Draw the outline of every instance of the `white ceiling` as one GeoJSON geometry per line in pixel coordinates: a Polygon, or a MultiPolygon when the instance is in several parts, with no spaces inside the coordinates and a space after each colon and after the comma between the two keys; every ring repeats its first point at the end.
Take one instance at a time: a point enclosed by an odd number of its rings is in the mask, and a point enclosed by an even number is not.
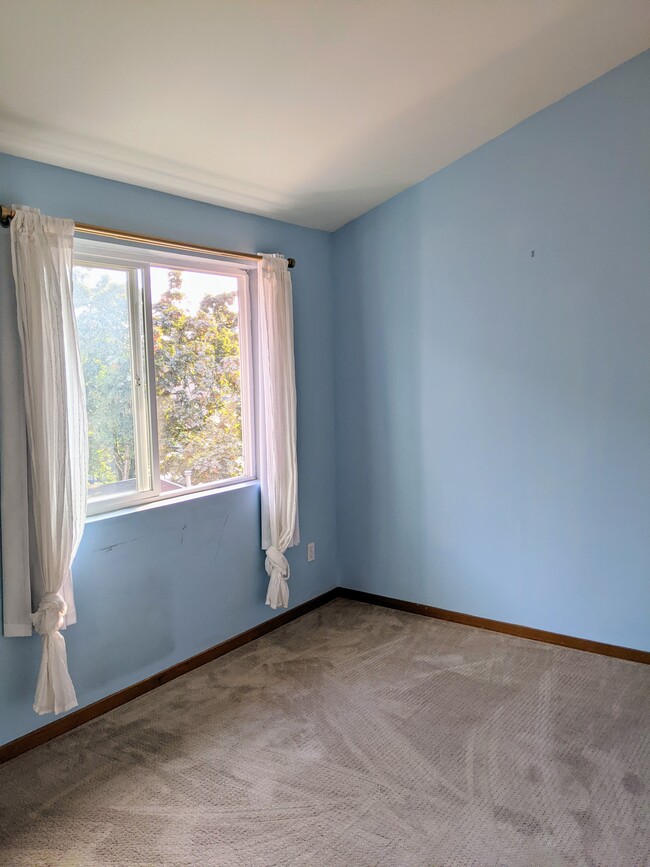
{"type": "Polygon", "coordinates": [[[209,202],[331,231],[650,46],[650,0],[182,0],[2,0],[0,7],[0,150],[209,202]]]}

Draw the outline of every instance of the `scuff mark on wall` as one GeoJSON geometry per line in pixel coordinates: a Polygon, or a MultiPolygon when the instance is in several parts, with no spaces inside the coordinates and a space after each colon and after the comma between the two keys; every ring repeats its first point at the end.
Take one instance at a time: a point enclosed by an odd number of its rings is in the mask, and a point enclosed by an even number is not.
{"type": "Polygon", "coordinates": [[[107,552],[111,552],[114,548],[128,544],[138,541],[138,538],[133,538],[135,539],[126,540],[122,542],[118,542],[110,544],[101,548],[97,549],[97,552],[101,552],[103,551],[107,552]]]}
{"type": "Polygon", "coordinates": [[[224,533],[229,517],[229,511],[225,517],[224,522],[222,526],[217,547],[215,554],[215,565],[218,558],[219,553],[221,546],[224,533]]]}

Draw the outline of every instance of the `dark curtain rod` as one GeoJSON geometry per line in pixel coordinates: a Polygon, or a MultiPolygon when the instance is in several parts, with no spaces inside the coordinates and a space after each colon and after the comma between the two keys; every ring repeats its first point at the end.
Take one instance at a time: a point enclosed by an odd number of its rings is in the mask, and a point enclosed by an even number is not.
{"type": "MultiPolygon", "coordinates": [[[[148,236],[94,225],[75,223],[75,232],[129,241],[140,242],[156,246],[199,253],[203,253],[236,259],[261,260],[263,255],[221,249],[188,243],[152,236],[148,236]]],[[[0,204],[0,226],[7,228],[15,215],[15,210],[0,204]]],[[[288,268],[293,269],[296,263],[295,259],[287,258],[288,268]]]]}

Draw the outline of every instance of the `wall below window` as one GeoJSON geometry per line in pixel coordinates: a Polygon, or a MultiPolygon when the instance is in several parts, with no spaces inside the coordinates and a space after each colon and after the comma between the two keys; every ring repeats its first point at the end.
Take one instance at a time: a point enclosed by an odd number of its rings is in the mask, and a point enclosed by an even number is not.
{"type": "Polygon", "coordinates": [[[485,617],[641,649],[650,647],[650,54],[646,52],[340,230],[334,237],[335,262],[337,451],[340,571],[342,585],[485,617]]]}
{"type": "MultiPolygon", "coordinates": [[[[88,523],[73,569],[79,623],[66,631],[69,665],[81,706],[106,696],[264,621],[275,614],[265,604],[266,579],[259,535],[259,491],[256,484],[100,519],[88,523]]],[[[301,546],[290,551],[292,605],[301,603],[337,585],[334,470],[332,324],[330,235],[0,154],[0,201],[39,207],[45,213],[73,218],[78,221],[239,250],[282,252],[298,259],[293,272],[299,445],[301,546]],[[316,540],[317,560],[306,562],[306,542],[316,540]]],[[[31,710],[40,654],[40,637],[0,639],[0,744],[49,722],[53,716],[39,717],[31,710]]],[[[0,291],[12,291],[8,230],[0,233],[0,291]]]]}

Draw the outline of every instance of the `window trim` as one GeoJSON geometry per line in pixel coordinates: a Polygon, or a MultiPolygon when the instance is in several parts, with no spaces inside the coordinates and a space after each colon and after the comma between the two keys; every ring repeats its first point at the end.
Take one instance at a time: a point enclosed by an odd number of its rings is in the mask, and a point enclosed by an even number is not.
{"type": "Polygon", "coordinates": [[[136,473],[142,473],[142,459],[147,465],[148,489],[120,495],[87,498],[87,518],[153,503],[164,503],[183,497],[220,490],[256,480],[255,415],[255,386],[253,372],[252,324],[249,271],[256,271],[257,263],[226,261],[213,257],[95,241],[74,237],[73,266],[113,268],[128,271],[129,332],[133,386],[134,432],[136,453],[140,459],[136,463],[136,473]],[[239,325],[242,443],[244,459],[244,473],[236,477],[166,492],[161,491],[153,334],[153,317],[149,268],[157,266],[237,277],[239,325]],[[142,274],[142,286],[138,280],[138,273],[142,274]]]}

